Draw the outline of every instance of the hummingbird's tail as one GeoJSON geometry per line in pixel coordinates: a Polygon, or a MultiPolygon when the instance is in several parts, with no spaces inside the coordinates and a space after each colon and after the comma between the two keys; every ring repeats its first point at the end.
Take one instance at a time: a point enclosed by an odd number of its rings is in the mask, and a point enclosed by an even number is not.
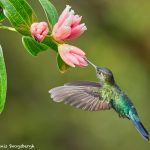
{"type": "Polygon", "coordinates": [[[144,139],[149,140],[149,133],[148,132],[143,125],[139,120],[137,122],[134,118],[134,121],[132,118],[132,121],[138,131],[142,136],[144,139]]]}

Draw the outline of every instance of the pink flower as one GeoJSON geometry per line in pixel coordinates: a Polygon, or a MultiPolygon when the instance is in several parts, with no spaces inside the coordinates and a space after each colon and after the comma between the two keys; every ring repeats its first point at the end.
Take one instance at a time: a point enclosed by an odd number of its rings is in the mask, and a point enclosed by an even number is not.
{"type": "Polygon", "coordinates": [[[80,49],[74,46],[73,46],[66,44],[60,44],[58,47],[58,51],[60,55],[64,62],[70,66],[74,67],[76,66],[83,67],[87,66],[87,63],[85,59],[84,60],[85,56],[85,53],[80,49]]]}
{"type": "Polygon", "coordinates": [[[49,32],[48,25],[46,22],[41,22],[37,23],[33,23],[30,28],[31,33],[32,37],[36,39],[37,41],[42,42],[48,33],[49,32]]]}
{"type": "Polygon", "coordinates": [[[63,42],[63,41],[72,39],[78,37],[86,30],[87,30],[87,29],[84,23],[80,24],[82,17],[83,16],[75,15],[75,14],[73,10],[71,10],[71,8],[68,4],[60,16],[57,23],[54,26],[52,33],[53,38],[57,41],[59,42],[63,42]]]}

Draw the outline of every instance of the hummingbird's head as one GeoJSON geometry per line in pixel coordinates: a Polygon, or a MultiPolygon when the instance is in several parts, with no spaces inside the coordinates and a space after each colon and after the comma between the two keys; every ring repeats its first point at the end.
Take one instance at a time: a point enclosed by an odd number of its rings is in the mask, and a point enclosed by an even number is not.
{"type": "Polygon", "coordinates": [[[87,59],[85,60],[94,67],[96,71],[96,74],[101,83],[105,83],[114,84],[115,83],[112,71],[107,68],[103,67],[99,67],[94,64],[87,59]]]}
{"type": "Polygon", "coordinates": [[[103,67],[96,67],[96,74],[98,78],[98,80],[99,78],[102,83],[107,83],[114,84],[114,79],[112,71],[107,68],[103,67]]]}

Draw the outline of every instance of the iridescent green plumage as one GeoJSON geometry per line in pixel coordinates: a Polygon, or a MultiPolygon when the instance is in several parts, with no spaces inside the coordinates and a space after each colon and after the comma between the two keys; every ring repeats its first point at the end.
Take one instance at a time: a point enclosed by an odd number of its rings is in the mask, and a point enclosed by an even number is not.
{"type": "Polygon", "coordinates": [[[128,119],[129,115],[130,108],[134,108],[133,104],[126,95],[122,92],[118,86],[114,84],[114,85],[105,84],[101,87],[103,88],[100,88],[99,93],[101,95],[102,99],[110,103],[111,103],[112,108],[120,115],[118,116],[127,117],[128,119]]]}
{"type": "Polygon", "coordinates": [[[94,111],[104,110],[112,108],[118,113],[120,117],[127,118],[132,121],[136,128],[143,137],[147,140],[149,140],[149,135],[147,131],[142,124],[140,120],[136,110],[133,104],[129,98],[128,97],[119,87],[116,83],[113,76],[112,72],[109,69],[105,68],[98,67],[93,64],[88,60],[86,61],[91,64],[96,70],[96,74],[99,80],[99,83],[86,81],[79,81],[66,84],[63,86],[57,87],[50,90],[49,93],[51,94],[51,98],[56,102],[62,102],[62,101],[66,104],[70,104],[70,105],[83,110],[94,111]]]}

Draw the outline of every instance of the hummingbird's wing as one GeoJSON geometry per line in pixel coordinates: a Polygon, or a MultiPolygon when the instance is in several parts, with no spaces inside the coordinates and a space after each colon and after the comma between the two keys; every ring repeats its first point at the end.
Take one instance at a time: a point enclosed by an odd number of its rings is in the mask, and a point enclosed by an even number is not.
{"type": "Polygon", "coordinates": [[[68,83],[63,86],[57,87],[50,90],[49,93],[51,94],[51,98],[56,102],[60,102],[64,101],[65,104],[68,104],[77,108],[84,109],[82,110],[95,111],[109,109],[111,108],[111,104],[109,102],[102,99],[100,94],[99,91],[100,87],[101,89],[101,85],[98,83],[86,81],[78,81],[76,82],[68,83]]]}
{"type": "Polygon", "coordinates": [[[64,84],[64,86],[91,86],[100,88],[102,86],[98,83],[89,81],[74,81],[76,82],[72,82],[64,84]]]}

